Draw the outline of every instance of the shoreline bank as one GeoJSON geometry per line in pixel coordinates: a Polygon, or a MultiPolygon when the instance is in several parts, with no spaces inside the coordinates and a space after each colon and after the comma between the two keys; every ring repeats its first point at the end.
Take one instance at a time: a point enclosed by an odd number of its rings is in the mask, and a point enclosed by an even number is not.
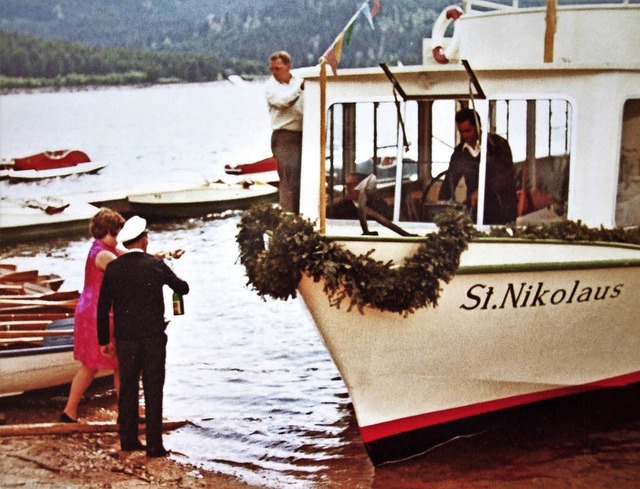
{"type": "MultiPolygon", "coordinates": [[[[89,480],[92,486],[114,488],[159,487],[238,489],[255,489],[261,486],[250,485],[230,475],[203,469],[189,463],[185,454],[173,452],[166,458],[147,459],[145,452],[120,452],[117,432],[62,435],[12,436],[0,437],[0,487],[26,487],[77,488],[86,487],[89,480]]],[[[68,386],[0,399],[0,423],[4,425],[57,422],[68,392],[68,386]]],[[[114,421],[117,414],[115,393],[103,379],[91,386],[80,408],[80,421],[114,421]]]]}

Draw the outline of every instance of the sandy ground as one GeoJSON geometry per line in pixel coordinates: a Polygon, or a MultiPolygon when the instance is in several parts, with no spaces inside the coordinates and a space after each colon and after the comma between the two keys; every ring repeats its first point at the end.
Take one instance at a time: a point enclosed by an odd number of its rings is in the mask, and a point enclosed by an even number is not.
{"type": "MultiPolygon", "coordinates": [[[[203,470],[187,463],[183,454],[173,452],[166,458],[147,458],[145,452],[120,452],[117,433],[50,435],[0,437],[0,488],[78,488],[82,487],[111,488],[198,488],[239,489],[256,488],[227,475],[203,470]]],[[[14,398],[0,399],[0,424],[5,425],[54,422],[63,408],[67,392],[63,389],[22,395],[14,398]]],[[[91,388],[81,406],[80,421],[114,421],[116,417],[115,395],[112,390],[97,386],[91,388]]]]}

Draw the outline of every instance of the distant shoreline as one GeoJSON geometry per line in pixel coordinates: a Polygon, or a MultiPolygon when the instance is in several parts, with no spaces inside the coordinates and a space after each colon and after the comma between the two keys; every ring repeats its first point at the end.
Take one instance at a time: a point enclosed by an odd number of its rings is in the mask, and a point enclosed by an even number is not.
{"type": "MultiPolygon", "coordinates": [[[[47,86],[27,87],[4,87],[0,85],[0,95],[28,94],[35,93],[60,93],[81,92],[123,88],[129,88],[140,89],[158,86],[183,85],[190,84],[225,84],[234,83],[227,79],[197,82],[180,81],[162,82],[128,83],[114,84],[98,84],[76,85],[61,85],[57,86],[51,85],[47,86]]],[[[255,78],[250,80],[245,80],[249,83],[260,80],[260,78],[255,78]]]]}

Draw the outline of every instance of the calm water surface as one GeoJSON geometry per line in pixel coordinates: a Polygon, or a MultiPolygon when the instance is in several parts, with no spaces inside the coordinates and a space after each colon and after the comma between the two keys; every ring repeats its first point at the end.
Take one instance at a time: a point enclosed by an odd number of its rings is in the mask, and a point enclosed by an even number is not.
{"type": "MultiPolygon", "coordinates": [[[[194,424],[166,436],[166,446],[203,467],[238,476],[248,482],[275,488],[298,487],[398,488],[521,487],[638,487],[640,476],[640,390],[630,388],[608,396],[597,395],[535,407],[513,416],[500,417],[480,434],[454,440],[414,460],[373,469],[360,441],[348,394],[301,301],[263,301],[245,286],[244,270],[237,262],[237,213],[150,226],[151,251],[182,246],[187,252],[173,267],[190,283],[192,291],[185,299],[186,316],[172,318],[169,328],[165,414],[170,419],[190,419],[194,424]]],[[[226,83],[72,92],[0,96],[0,157],[20,156],[48,149],[77,148],[85,150],[94,160],[110,164],[99,174],[35,184],[0,184],[2,198],[64,194],[174,180],[201,182],[223,176],[223,164],[253,161],[270,154],[268,118],[259,84],[236,86],[226,83]]],[[[18,245],[0,250],[2,257],[19,265],[65,276],[65,289],[82,288],[82,275],[89,239],[82,238],[18,245]]]]}

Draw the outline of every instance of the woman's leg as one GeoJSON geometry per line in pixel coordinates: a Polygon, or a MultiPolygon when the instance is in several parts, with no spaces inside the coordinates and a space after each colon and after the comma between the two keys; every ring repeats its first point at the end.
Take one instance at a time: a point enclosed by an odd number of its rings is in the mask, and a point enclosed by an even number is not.
{"type": "Polygon", "coordinates": [[[78,406],[86,390],[96,376],[97,370],[88,367],[84,365],[82,365],[81,369],[77,372],[72,381],[69,396],[63,412],[69,417],[74,420],[77,420],[78,416],[78,406]]]}

